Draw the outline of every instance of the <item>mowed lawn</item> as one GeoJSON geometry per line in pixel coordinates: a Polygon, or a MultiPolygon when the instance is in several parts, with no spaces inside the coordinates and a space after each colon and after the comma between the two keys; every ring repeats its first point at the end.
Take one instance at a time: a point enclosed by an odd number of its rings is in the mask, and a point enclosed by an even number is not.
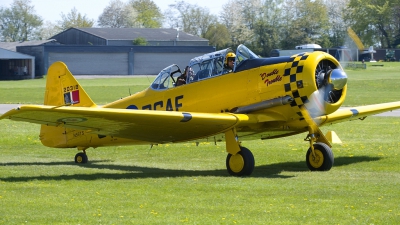
{"type": "MultiPolygon", "coordinates": [[[[286,138],[264,141],[246,141],[241,143],[253,152],[257,166],[250,177],[240,178],[228,176],[225,166],[226,153],[224,143],[202,143],[198,146],[194,143],[170,144],[155,146],[122,146],[93,149],[88,150],[89,164],[79,166],[73,162],[76,149],[53,149],[42,146],[38,138],[39,125],[22,123],[6,120],[0,120],[0,224],[400,224],[400,145],[399,130],[400,118],[373,116],[361,121],[355,121],[322,127],[323,133],[333,129],[342,140],[343,144],[333,144],[335,159],[334,167],[329,172],[309,172],[304,159],[308,145],[304,140],[306,133],[286,138]]],[[[400,100],[400,63],[387,63],[382,67],[368,66],[367,70],[348,70],[349,84],[347,106],[361,105],[400,100]]],[[[144,88],[153,80],[146,78],[89,79],[79,81],[96,103],[103,104],[119,98],[144,88]]],[[[24,81],[0,81],[0,103],[42,103],[45,83],[44,79],[24,81]],[[13,89],[19,87],[18,91],[32,93],[28,95],[20,93],[13,97],[13,89]]]]}

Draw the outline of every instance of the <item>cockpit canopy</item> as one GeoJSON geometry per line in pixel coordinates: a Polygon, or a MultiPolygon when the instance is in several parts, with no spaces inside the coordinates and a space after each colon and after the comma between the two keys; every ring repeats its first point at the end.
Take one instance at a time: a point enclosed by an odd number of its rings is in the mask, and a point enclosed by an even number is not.
{"type": "Polygon", "coordinates": [[[235,72],[238,67],[245,61],[249,59],[260,58],[250,50],[244,45],[239,45],[237,49],[236,54],[234,66],[233,70],[227,67],[224,62],[227,54],[230,53],[234,53],[234,51],[230,48],[210,53],[200,56],[194,58],[189,61],[189,65],[183,71],[175,64],[167,67],[160,72],[157,77],[151,85],[151,88],[157,90],[162,90],[171,88],[209,78],[226,74],[231,72],[235,72]]]}
{"type": "Polygon", "coordinates": [[[151,85],[151,88],[154,89],[158,90],[162,90],[170,88],[175,87],[178,79],[182,74],[182,73],[179,67],[175,64],[173,64],[163,69],[158,75],[151,85]]]}

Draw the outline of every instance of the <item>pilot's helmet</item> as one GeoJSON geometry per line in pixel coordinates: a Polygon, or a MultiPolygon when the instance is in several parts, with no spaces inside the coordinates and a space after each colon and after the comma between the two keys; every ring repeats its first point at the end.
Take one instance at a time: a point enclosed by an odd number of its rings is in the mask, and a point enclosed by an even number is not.
{"type": "Polygon", "coordinates": [[[231,59],[235,60],[236,55],[232,52],[229,52],[226,56],[225,61],[225,65],[228,65],[228,60],[231,59]]]}

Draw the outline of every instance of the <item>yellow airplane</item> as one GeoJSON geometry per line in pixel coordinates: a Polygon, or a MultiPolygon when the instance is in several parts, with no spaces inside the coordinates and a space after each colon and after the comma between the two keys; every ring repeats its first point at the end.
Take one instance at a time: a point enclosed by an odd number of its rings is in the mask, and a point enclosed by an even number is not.
{"type": "Polygon", "coordinates": [[[81,151],[75,157],[75,163],[87,163],[86,150],[91,147],[95,148],[103,146],[174,143],[192,141],[225,142],[227,152],[226,165],[228,173],[235,176],[249,176],[254,169],[255,161],[252,152],[240,144],[244,140],[261,140],[284,137],[306,132],[306,139],[310,146],[306,154],[306,164],[310,170],[325,171],[330,170],[334,163],[331,145],[319,128],[323,125],[364,118],[371,115],[400,108],[400,102],[395,102],[344,109],[339,109],[345,99],[347,88],[347,76],[338,61],[332,56],[323,52],[306,52],[288,57],[260,58],[245,46],[240,44],[236,52],[228,48],[191,59],[187,68],[183,71],[176,65],[172,65],[162,70],[148,88],[140,92],[100,107],[96,105],[62,62],[56,62],[50,66],[47,76],[44,105],[24,105],[6,112],[0,118],[41,124],[40,139],[45,146],[57,148],[76,148],[81,151]],[[234,60],[234,69],[227,69],[226,65],[234,60]]]}

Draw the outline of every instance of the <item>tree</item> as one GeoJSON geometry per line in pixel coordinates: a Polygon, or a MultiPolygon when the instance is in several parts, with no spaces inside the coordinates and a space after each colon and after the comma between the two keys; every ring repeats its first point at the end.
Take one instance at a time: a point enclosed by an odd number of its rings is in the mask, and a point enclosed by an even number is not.
{"type": "Polygon", "coordinates": [[[146,39],[142,37],[139,37],[133,40],[133,45],[144,46],[146,46],[148,43],[146,39]]]}
{"type": "Polygon", "coordinates": [[[319,44],[325,47],[329,47],[331,45],[329,41],[329,21],[326,7],[321,0],[286,0],[283,8],[285,13],[284,18],[283,36],[281,44],[282,48],[290,49],[300,44],[315,43],[319,44]]]}
{"type": "Polygon", "coordinates": [[[166,13],[178,16],[171,16],[165,15],[168,19],[167,23],[171,24],[171,28],[178,28],[184,31],[184,32],[199,36],[204,37],[209,30],[210,26],[217,24],[217,17],[211,14],[207,8],[200,7],[196,4],[192,5],[183,1],[179,1],[174,4],[170,5],[170,9],[166,13]]]}
{"type": "Polygon", "coordinates": [[[400,0],[398,0],[398,2],[395,7],[394,5],[393,11],[394,11],[393,21],[393,25],[395,30],[394,32],[395,38],[393,42],[393,46],[396,48],[400,48],[400,0]]]}
{"type": "Polygon", "coordinates": [[[11,4],[11,8],[1,8],[0,13],[1,37],[2,41],[13,41],[11,42],[20,41],[24,41],[36,39],[38,30],[42,24],[42,20],[40,16],[36,15],[35,14],[34,6],[30,6],[31,0],[13,0],[15,1],[11,4]]]}
{"type": "Polygon", "coordinates": [[[209,27],[215,24],[217,24],[217,18],[216,16],[211,14],[207,8],[198,7],[196,10],[192,11],[193,14],[196,19],[195,21],[197,21],[198,25],[198,34],[202,37],[204,37],[206,33],[209,29],[209,27]]]}
{"type": "Polygon", "coordinates": [[[217,50],[229,47],[231,44],[231,40],[230,36],[229,31],[226,27],[226,26],[220,23],[216,23],[209,26],[204,38],[208,39],[211,46],[215,46],[217,50]]]}
{"type": "Polygon", "coordinates": [[[98,21],[98,25],[101,27],[118,28],[122,28],[133,27],[134,25],[137,13],[136,13],[135,9],[128,4],[123,2],[120,0],[114,0],[109,3],[109,4],[103,11],[103,13],[99,16],[98,21]]]}
{"type": "Polygon", "coordinates": [[[191,22],[187,21],[187,18],[189,18],[189,11],[192,5],[183,1],[178,1],[173,4],[170,4],[168,9],[164,12],[164,17],[169,25],[170,28],[174,28],[177,29],[182,30],[185,32],[189,33],[189,30],[191,30],[191,22]]]}
{"type": "Polygon", "coordinates": [[[180,19],[179,11],[176,9],[175,4],[170,4],[168,8],[163,12],[163,15],[164,21],[167,26],[167,28],[178,29],[184,30],[182,29],[181,28],[183,27],[182,22],[180,19]]]}
{"type": "MultiPolygon", "coordinates": [[[[346,43],[347,37],[347,27],[350,27],[349,26],[344,19],[344,14],[347,10],[347,6],[350,0],[324,0],[324,3],[327,9],[329,24],[329,31],[328,36],[329,34],[330,43],[332,43],[332,46],[350,45],[346,43]]],[[[326,47],[330,47],[328,46],[323,46],[326,47]]]]}
{"type": "Polygon", "coordinates": [[[77,11],[78,10],[74,7],[66,16],[63,12],[61,15],[62,19],[61,21],[58,21],[58,23],[62,30],[64,30],[68,29],[72,27],[82,27],[80,28],[87,27],[92,27],[94,23],[94,20],[92,19],[87,18],[86,15],[83,15],[77,11]]]}
{"type": "MultiPolygon", "coordinates": [[[[243,20],[241,21],[245,23],[244,24],[248,29],[253,30],[255,25],[258,21],[263,15],[263,9],[264,11],[263,2],[265,2],[266,1],[258,0],[240,0],[237,2],[241,5],[240,10],[243,20]]],[[[274,1],[270,3],[274,4],[274,1]]]]}
{"type": "Polygon", "coordinates": [[[46,21],[41,27],[39,30],[38,39],[40,40],[44,40],[48,39],[53,36],[61,32],[62,31],[60,27],[56,24],[53,23],[49,21],[46,21]]]}
{"type": "Polygon", "coordinates": [[[249,5],[253,3],[252,1],[248,2],[244,0],[229,0],[229,2],[223,6],[224,10],[222,12],[220,17],[222,21],[222,23],[226,26],[229,31],[231,35],[231,41],[233,45],[232,47],[236,47],[240,44],[249,44],[253,42],[253,38],[254,34],[250,27],[252,26],[251,21],[246,21],[246,17],[243,14],[243,9],[248,8],[247,4],[249,5]]]}
{"type": "Polygon", "coordinates": [[[135,21],[135,27],[146,28],[159,28],[162,26],[162,22],[163,16],[160,10],[156,4],[151,0],[130,0],[130,4],[137,13],[135,21]]]}
{"type": "Polygon", "coordinates": [[[269,56],[269,53],[274,49],[280,48],[281,33],[282,27],[282,10],[283,0],[265,0],[263,5],[259,7],[259,14],[255,21],[253,25],[254,40],[252,47],[252,49],[254,52],[263,56],[269,56]]]}
{"type": "Polygon", "coordinates": [[[379,47],[388,48],[394,47],[396,38],[399,34],[399,20],[398,13],[400,1],[398,0],[350,0],[348,11],[346,15],[346,19],[365,45],[375,45],[378,43],[379,47]]]}

